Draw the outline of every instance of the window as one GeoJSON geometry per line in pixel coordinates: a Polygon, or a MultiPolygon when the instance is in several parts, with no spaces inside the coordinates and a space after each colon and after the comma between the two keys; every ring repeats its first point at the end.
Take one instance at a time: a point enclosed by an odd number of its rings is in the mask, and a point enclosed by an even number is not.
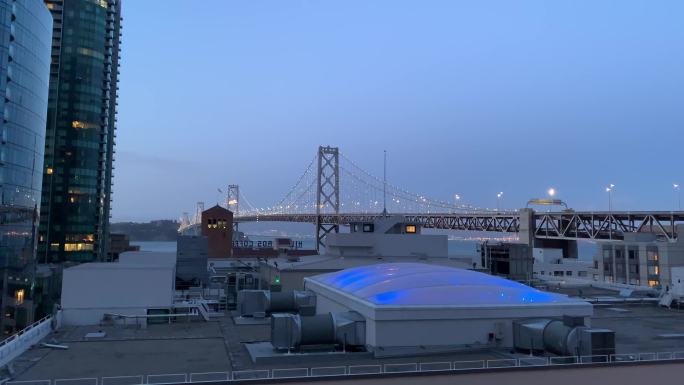
{"type": "Polygon", "coordinates": [[[651,287],[657,286],[661,284],[660,283],[659,280],[649,280],[648,282],[648,286],[651,287]]]}
{"type": "Polygon", "coordinates": [[[579,277],[587,277],[588,275],[587,271],[579,271],[578,274],[579,277]]]}
{"type": "Polygon", "coordinates": [[[655,265],[650,265],[652,266],[648,266],[648,274],[654,276],[660,275],[659,274],[659,266],[655,265]]]}
{"type": "Polygon", "coordinates": [[[573,274],[573,272],[571,271],[566,271],[566,276],[572,276],[573,274]]]}
{"type": "Polygon", "coordinates": [[[64,246],[64,250],[65,252],[86,251],[92,251],[95,249],[94,248],[93,244],[85,243],[65,243],[64,246]]]}
{"type": "Polygon", "coordinates": [[[649,250],[648,252],[647,250],[647,257],[648,261],[658,261],[659,259],[658,255],[656,251],[649,250]]]}
{"type": "Polygon", "coordinates": [[[23,304],[25,296],[25,291],[24,289],[20,289],[15,291],[15,296],[14,294],[16,304],[17,306],[23,304]]]}
{"type": "Polygon", "coordinates": [[[408,233],[416,233],[417,231],[417,229],[415,225],[406,225],[405,228],[405,232],[408,233]]]}
{"type": "Polygon", "coordinates": [[[363,224],[363,232],[374,232],[374,225],[372,224],[363,224]]]}

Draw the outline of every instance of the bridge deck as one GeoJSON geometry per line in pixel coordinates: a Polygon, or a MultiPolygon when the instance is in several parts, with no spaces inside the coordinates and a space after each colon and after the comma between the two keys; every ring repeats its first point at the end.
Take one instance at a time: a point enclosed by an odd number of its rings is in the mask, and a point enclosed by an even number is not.
{"type": "MultiPolygon", "coordinates": [[[[684,212],[646,211],[624,212],[584,212],[567,211],[557,212],[531,213],[530,222],[535,237],[543,239],[577,239],[622,240],[626,233],[641,233],[646,232],[655,233],[659,238],[671,241],[677,239],[677,224],[684,224],[684,212]]],[[[425,228],[450,230],[513,233],[520,232],[521,216],[530,215],[528,210],[517,211],[448,213],[405,213],[393,215],[402,215],[409,221],[419,223],[425,228]]],[[[354,222],[373,221],[384,214],[354,213],[327,214],[283,214],[245,215],[234,218],[236,222],[290,222],[347,225],[354,222]]]]}

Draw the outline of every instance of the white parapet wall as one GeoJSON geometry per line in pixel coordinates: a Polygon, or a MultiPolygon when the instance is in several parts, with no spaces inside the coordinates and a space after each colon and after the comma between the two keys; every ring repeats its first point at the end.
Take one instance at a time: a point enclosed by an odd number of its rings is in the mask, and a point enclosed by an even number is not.
{"type": "Polygon", "coordinates": [[[34,345],[38,343],[50,334],[54,329],[58,328],[61,313],[58,313],[55,318],[48,316],[36,322],[19,332],[0,342],[0,368],[5,367],[22,354],[34,345]]]}

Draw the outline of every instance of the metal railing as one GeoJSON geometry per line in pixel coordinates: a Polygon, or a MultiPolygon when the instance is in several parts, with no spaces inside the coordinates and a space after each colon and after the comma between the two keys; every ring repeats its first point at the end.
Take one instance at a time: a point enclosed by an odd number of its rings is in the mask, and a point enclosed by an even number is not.
{"type": "Polygon", "coordinates": [[[88,378],[8,381],[5,385],[139,385],[154,384],[199,383],[222,381],[227,382],[234,381],[317,377],[375,375],[429,372],[456,373],[466,371],[493,371],[514,368],[573,366],[581,367],[591,364],[619,365],[631,362],[684,360],[684,351],[678,352],[654,352],[583,356],[560,356],[548,357],[528,356],[515,358],[483,360],[419,362],[337,366],[304,368],[283,368],[217,372],[134,375],[96,378],[88,378]]]}
{"type": "Polygon", "coordinates": [[[52,330],[52,316],[47,316],[35,322],[17,333],[0,342],[0,368],[6,365],[29,349],[32,346],[39,342],[48,335],[52,330]]]}

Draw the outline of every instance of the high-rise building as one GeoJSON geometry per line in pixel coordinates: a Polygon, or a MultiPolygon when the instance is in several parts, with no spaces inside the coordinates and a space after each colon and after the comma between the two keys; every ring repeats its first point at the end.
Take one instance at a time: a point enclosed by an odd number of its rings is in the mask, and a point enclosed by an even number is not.
{"type": "Polygon", "coordinates": [[[35,264],[37,240],[38,212],[40,207],[45,125],[46,119],[50,62],[50,42],[52,30],[52,18],[41,0],[0,0],[0,217],[0,278],[1,298],[0,325],[4,337],[23,328],[33,322],[35,264]]]}
{"type": "Polygon", "coordinates": [[[106,260],[108,239],[117,101],[121,14],[121,0],[44,0],[54,19],[45,155],[38,258],[41,263],[82,262],[106,260]]]}

